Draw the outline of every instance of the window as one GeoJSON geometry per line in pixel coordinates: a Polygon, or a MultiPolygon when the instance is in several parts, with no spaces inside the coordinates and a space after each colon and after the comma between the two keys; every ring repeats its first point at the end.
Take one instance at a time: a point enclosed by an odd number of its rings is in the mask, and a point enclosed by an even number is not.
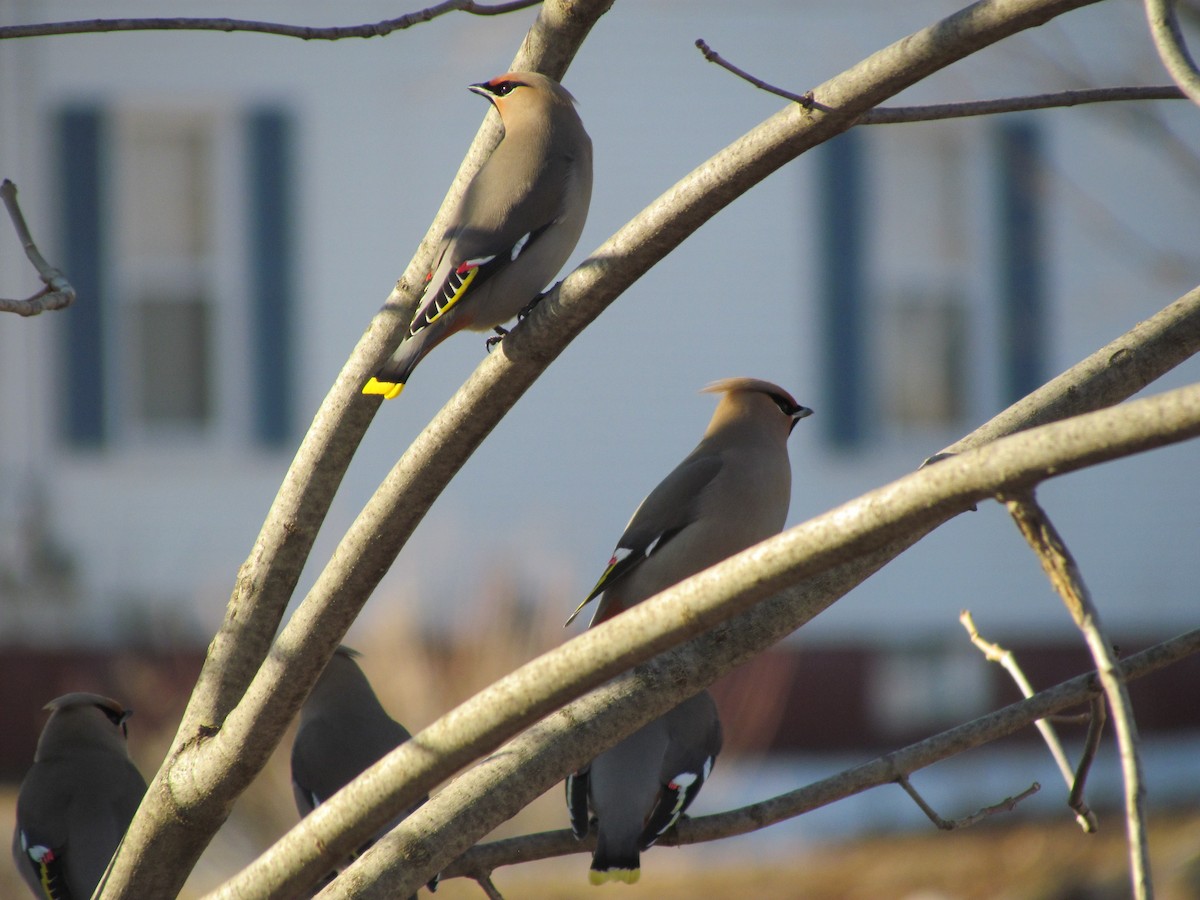
{"type": "Polygon", "coordinates": [[[218,127],[212,115],[150,114],[136,113],[117,117],[115,205],[116,220],[115,307],[119,321],[121,353],[117,375],[119,426],[126,436],[154,437],[172,430],[199,433],[212,422],[214,403],[212,376],[216,291],[211,274],[219,265],[214,252],[212,205],[217,192],[213,160],[218,127]]]}
{"type": "Polygon", "coordinates": [[[124,108],[111,113],[95,105],[65,108],[58,121],[63,257],[81,299],[65,322],[59,395],[64,436],[78,449],[134,444],[171,449],[182,438],[205,447],[253,442],[272,447],[287,446],[293,436],[290,392],[294,317],[292,128],[290,116],[277,109],[257,109],[245,114],[222,109],[124,108]]]}
{"type": "Polygon", "coordinates": [[[960,294],[929,292],[907,293],[881,303],[881,368],[884,373],[881,400],[886,419],[900,426],[931,426],[952,425],[965,416],[965,388],[967,381],[965,344],[968,338],[964,305],[960,294]]]}
{"type": "Polygon", "coordinates": [[[824,377],[821,424],[827,442],[840,449],[853,449],[903,434],[937,429],[939,437],[976,416],[972,403],[994,410],[1039,387],[1045,375],[1045,280],[1038,171],[1041,151],[1038,131],[1026,120],[1009,118],[997,126],[970,127],[961,123],[926,123],[846,132],[818,149],[817,202],[820,262],[817,286],[821,367],[824,377]]]}

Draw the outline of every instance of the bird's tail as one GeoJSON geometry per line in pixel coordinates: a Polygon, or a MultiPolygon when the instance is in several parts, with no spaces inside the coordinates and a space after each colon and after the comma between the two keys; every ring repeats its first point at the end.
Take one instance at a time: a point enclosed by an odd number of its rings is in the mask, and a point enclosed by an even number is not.
{"type": "Polygon", "coordinates": [[[636,883],[640,876],[640,855],[634,842],[619,848],[610,847],[602,830],[597,836],[597,843],[589,873],[589,882],[595,886],[610,882],[636,883]]]}

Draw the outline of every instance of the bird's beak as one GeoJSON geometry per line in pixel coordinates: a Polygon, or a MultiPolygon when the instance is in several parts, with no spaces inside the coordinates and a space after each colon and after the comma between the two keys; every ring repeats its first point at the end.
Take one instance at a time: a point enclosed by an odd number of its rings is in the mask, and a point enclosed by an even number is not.
{"type": "Polygon", "coordinates": [[[792,417],[792,421],[789,429],[789,433],[801,419],[805,418],[813,414],[813,410],[806,407],[799,407],[792,417]]]}
{"type": "Polygon", "coordinates": [[[488,82],[469,84],[468,86],[468,90],[481,96],[490,101],[495,99],[494,95],[488,90],[488,82]]]}

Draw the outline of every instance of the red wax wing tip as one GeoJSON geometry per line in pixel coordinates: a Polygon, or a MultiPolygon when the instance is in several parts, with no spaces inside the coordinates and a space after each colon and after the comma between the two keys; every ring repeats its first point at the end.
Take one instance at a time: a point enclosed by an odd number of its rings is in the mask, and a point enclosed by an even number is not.
{"type": "Polygon", "coordinates": [[[618,557],[614,554],[609,560],[608,565],[610,567],[614,566],[618,561],[618,557]]]}
{"type": "Polygon", "coordinates": [[[463,263],[456,269],[456,273],[460,275],[464,275],[473,268],[476,267],[469,261],[463,263]]]}

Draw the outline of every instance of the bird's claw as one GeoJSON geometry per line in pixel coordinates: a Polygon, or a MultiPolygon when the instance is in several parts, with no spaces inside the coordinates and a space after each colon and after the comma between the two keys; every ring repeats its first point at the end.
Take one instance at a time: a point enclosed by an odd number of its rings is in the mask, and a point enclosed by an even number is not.
{"type": "Polygon", "coordinates": [[[495,326],[493,330],[495,331],[495,335],[487,339],[485,343],[487,351],[489,354],[497,344],[499,344],[508,333],[507,330],[499,326],[495,326]]]}
{"type": "Polygon", "coordinates": [[[538,294],[524,307],[518,312],[517,317],[518,322],[522,321],[530,315],[535,307],[539,304],[546,295],[546,291],[538,294]]]}

